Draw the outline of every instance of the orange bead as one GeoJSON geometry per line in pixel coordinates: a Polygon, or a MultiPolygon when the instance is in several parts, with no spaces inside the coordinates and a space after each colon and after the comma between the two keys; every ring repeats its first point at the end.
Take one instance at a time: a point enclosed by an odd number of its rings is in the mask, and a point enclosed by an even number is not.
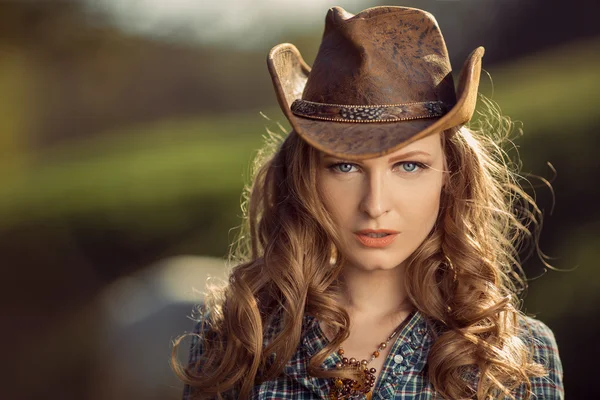
{"type": "Polygon", "coordinates": [[[338,351],[339,356],[340,355],[343,355],[344,353],[344,351],[341,347],[338,351]]]}
{"type": "Polygon", "coordinates": [[[374,357],[378,357],[380,355],[379,351],[375,351],[373,354],[374,357]]]}

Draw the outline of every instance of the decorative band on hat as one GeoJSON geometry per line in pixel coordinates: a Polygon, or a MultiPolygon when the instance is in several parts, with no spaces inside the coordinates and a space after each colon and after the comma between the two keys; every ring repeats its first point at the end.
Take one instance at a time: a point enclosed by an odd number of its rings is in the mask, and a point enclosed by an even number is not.
{"type": "Polygon", "coordinates": [[[306,100],[298,99],[291,104],[291,110],[295,115],[312,119],[341,122],[363,123],[384,122],[393,122],[418,119],[440,117],[446,114],[448,109],[447,105],[440,101],[412,102],[408,103],[385,105],[345,105],[318,103],[306,100]]]}

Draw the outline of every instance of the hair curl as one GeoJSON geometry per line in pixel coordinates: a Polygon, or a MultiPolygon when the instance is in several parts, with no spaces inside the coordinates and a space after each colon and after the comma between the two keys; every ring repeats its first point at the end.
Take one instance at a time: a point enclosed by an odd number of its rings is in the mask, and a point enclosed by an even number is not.
{"type": "MultiPolygon", "coordinates": [[[[428,356],[429,380],[437,391],[446,399],[512,397],[511,392],[522,384],[530,395],[529,378],[545,374],[544,368],[532,361],[531,351],[519,337],[519,296],[527,286],[518,255],[526,237],[536,243],[541,213],[533,200],[520,186],[519,165],[511,161],[501,145],[509,141],[512,125],[489,100],[482,98],[489,111],[469,128],[459,127],[443,132],[442,141],[448,175],[444,185],[438,219],[431,233],[407,261],[405,285],[410,302],[432,323],[436,337],[428,356]],[[474,372],[475,384],[466,378],[474,372]]],[[[226,285],[209,293],[207,299],[210,329],[202,339],[203,356],[196,366],[182,367],[175,353],[181,337],[174,344],[171,363],[176,375],[201,396],[214,397],[235,389],[240,398],[247,398],[255,384],[276,378],[292,357],[301,340],[303,315],[308,314],[326,322],[336,335],[327,346],[310,359],[308,373],[320,377],[339,375],[339,371],[324,371],[319,366],[349,335],[349,314],[335,302],[336,281],[343,264],[343,254],[332,267],[329,260],[331,246],[339,242],[335,226],[317,190],[319,153],[292,131],[288,136],[271,133],[266,147],[258,154],[251,186],[245,189],[244,223],[238,240],[232,248],[232,261],[236,264],[226,285]],[[281,328],[271,337],[265,337],[266,328],[275,322],[281,328]]]]}

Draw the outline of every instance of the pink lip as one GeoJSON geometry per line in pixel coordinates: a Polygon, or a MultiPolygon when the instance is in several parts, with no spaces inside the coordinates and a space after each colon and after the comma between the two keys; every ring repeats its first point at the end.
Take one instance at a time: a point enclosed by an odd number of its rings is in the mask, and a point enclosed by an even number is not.
{"type": "Polygon", "coordinates": [[[356,230],[355,235],[358,241],[367,247],[378,248],[382,248],[388,245],[394,241],[399,232],[398,231],[383,229],[376,230],[368,229],[357,231],[356,230]],[[366,236],[370,233],[386,233],[387,236],[377,238],[366,236]]]}

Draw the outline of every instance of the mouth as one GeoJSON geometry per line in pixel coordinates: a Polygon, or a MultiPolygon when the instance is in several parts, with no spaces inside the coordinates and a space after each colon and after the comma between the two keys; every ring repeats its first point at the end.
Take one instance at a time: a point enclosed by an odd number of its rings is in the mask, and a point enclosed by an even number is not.
{"type": "Polygon", "coordinates": [[[363,230],[355,232],[355,236],[360,243],[366,247],[379,248],[385,247],[393,242],[399,232],[391,230],[363,230]]]}
{"type": "Polygon", "coordinates": [[[370,233],[360,234],[362,235],[374,238],[378,238],[387,236],[390,234],[388,233],[380,232],[382,233],[370,233]]]}

